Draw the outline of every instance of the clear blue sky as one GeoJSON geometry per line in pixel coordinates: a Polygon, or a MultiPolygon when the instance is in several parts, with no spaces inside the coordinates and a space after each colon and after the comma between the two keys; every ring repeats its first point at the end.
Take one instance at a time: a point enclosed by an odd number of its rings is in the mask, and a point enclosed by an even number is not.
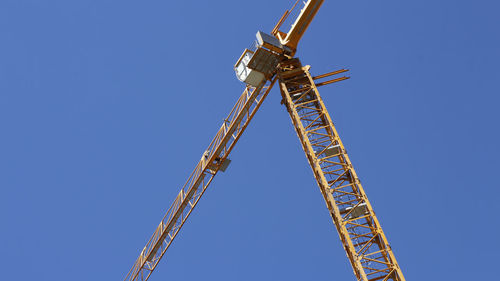
{"type": "MultiPolygon", "coordinates": [[[[122,280],[244,87],[235,77],[232,67],[245,47],[250,45],[258,29],[269,32],[292,0],[222,1],[47,1],[1,0],[0,9],[0,268],[3,280],[122,280]]],[[[351,69],[351,80],[319,89],[408,280],[493,280],[497,277],[500,223],[498,217],[499,175],[500,23],[498,1],[364,1],[326,1],[301,42],[298,55],[315,75],[343,67],[351,69]]],[[[226,173],[219,174],[150,280],[354,280],[354,276],[285,109],[280,104],[279,92],[274,89],[231,155],[233,162],[226,173]]]]}

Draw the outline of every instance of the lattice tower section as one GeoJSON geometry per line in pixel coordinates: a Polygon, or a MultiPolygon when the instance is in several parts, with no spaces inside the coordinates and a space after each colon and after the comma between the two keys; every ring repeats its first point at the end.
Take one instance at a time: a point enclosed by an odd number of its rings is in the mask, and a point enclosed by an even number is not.
{"type": "Polygon", "coordinates": [[[278,74],[283,101],[289,113],[296,131],[332,218],[358,281],[359,280],[367,281],[384,280],[405,281],[404,277],[378,220],[364,191],[343,145],[320,96],[316,86],[323,83],[315,84],[314,79],[309,72],[310,66],[302,66],[298,59],[291,59],[281,64],[278,74]]]}

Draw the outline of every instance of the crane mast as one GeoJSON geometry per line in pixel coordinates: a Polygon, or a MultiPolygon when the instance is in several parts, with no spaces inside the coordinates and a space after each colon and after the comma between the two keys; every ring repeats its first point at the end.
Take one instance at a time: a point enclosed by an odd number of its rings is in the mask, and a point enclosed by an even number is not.
{"type": "Polygon", "coordinates": [[[316,84],[315,80],[348,71],[344,69],[316,77],[311,76],[309,70],[311,66],[302,66],[298,59],[291,59],[280,64],[278,76],[283,101],[290,116],[323,197],[340,237],[357,279],[366,281],[385,280],[401,281],[405,280],[390,246],[349,158],[319,93],[316,87],[344,80],[343,77],[316,84]]]}
{"type": "MultiPolygon", "coordinates": [[[[255,49],[245,49],[234,67],[238,79],[246,83],[245,89],[207,149],[203,152],[200,160],[135,262],[132,268],[125,277],[125,281],[148,280],[152,273],[202,196],[218,172],[225,171],[230,162],[228,156],[275,83],[279,80],[282,102],[286,107],[321,192],[357,279],[361,281],[404,281],[405,279],[379,222],[368,199],[318,91],[318,87],[348,79],[346,76],[332,78],[332,76],[347,72],[347,68],[316,76],[312,76],[309,71],[311,66],[303,66],[298,58],[294,57],[299,41],[324,1],[320,0],[309,0],[304,5],[295,21],[287,33],[279,30],[291,12],[287,10],[269,34],[258,31],[255,49]],[[316,82],[326,78],[330,80],[316,82]]],[[[298,0],[291,10],[297,6],[298,0]]]]}

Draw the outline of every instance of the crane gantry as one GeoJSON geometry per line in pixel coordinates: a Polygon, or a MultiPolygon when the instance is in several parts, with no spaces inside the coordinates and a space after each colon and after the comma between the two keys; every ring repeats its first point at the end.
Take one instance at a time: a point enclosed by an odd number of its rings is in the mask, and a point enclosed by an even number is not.
{"type": "Polygon", "coordinates": [[[405,280],[397,261],[363,188],[318,91],[318,87],[348,79],[347,75],[335,78],[339,74],[347,72],[345,68],[317,76],[311,76],[310,66],[303,66],[299,59],[294,57],[299,41],[325,0],[309,0],[305,4],[289,31],[284,33],[280,28],[299,1],[282,16],[270,34],[258,31],[255,50],[246,49],[235,65],[236,76],[247,85],[245,89],[208,147],[203,153],[200,160],[137,259],[124,281],[148,280],[152,273],[215,176],[220,171],[225,171],[230,162],[228,156],[275,83],[278,82],[282,97],[282,102],[286,107],[335,226],[357,279],[364,281],[388,280],[399,281],[405,280]],[[322,82],[316,82],[321,79],[330,79],[322,82]]]}

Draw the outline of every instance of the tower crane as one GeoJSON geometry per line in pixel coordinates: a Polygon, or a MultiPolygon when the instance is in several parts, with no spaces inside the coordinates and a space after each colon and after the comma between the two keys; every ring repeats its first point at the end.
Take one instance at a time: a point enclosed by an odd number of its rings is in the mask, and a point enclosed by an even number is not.
{"type": "Polygon", "coordinates": [[[386,280],[401,281],[405,279],[392,250],[336,130],[330,116],[318,91],[318,87],[348,79],[348,76],[337,77],[348,69],[341,69],[314,77],[310,72],[310,66],[304,65],[294,56],[301,38],[325,0],[307,0],[288,32],[281,31],[281,27],[293,10],[297,8],[298,1],[283,15],[270,33],[257,32],[255,49],[246,49],[234,66],[237,78],[246,84],[243,92],[197,164],[144,248],[126,276],[125,281],[148,280],[152,273],[218,172],[226,170],[230,162],[230,153],[276,82],[279,84],[283,104],[285,105],[334,224],[352,267],[357,280],[367,281],[386,280]]]}

